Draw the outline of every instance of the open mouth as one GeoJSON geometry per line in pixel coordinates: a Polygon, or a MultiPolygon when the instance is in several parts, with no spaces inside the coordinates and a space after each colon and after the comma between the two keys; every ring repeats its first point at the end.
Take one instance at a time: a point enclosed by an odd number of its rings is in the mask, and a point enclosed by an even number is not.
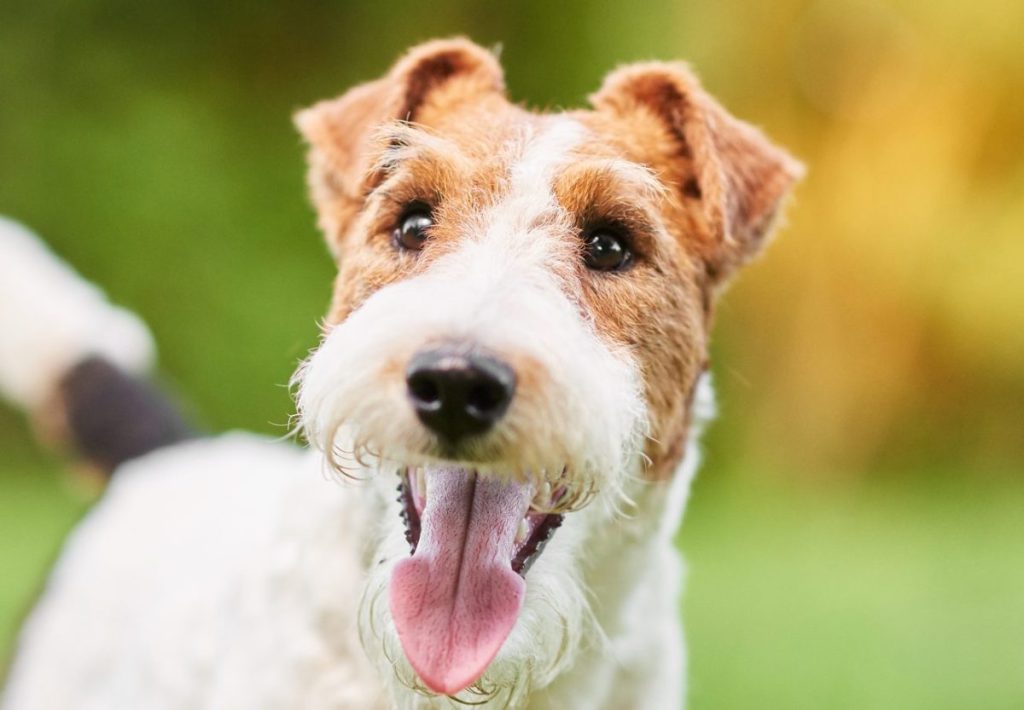
{"type": "Polygon", "coordinates": [[[475,471],[459,467],[409,468],[400,475],[399,498],[412,554],[394,567],[389,588],[390,608],[405,655],[428,689],[451,696],[470,686],[482,675],[515,625],[525,594],[525,575],[564,518],[556,510],[566,487],[543,482],[504,481],[478,475],[475,471]]]}
{"type": "MultiPolygon", "coordinates": [[[[536,491],[527,514],[519,520],[516,531],[514,555],[511,560],[511,569],[524,578],[533,563],[541,554],[556,529],[562,524],[564,515],[553,512],[564,493],[564,488],[553,488],[546,482],[536,491]]],[[[401,479],[398,487],[399,501],[402,505],[401,516],[405,525],[405,537],[411,548],[411,554],[415,554],[421,533],[421,520],[426,501],[426,489],[425,472],[419,468],[408,468],[399,474],[401,479]]]]}

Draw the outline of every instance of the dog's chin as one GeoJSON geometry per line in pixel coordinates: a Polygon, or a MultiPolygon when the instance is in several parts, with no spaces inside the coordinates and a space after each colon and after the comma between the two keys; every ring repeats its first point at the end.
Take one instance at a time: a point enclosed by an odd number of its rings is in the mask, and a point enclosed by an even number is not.
{"type": "MultiPolygon", "coordinates": [[[[554,456],[523,456],[533,446],[514,446],[498,432],[472,449],[464,448],[447,459],[421,438],[372,436],[365,429],[343,432],[353,444],[337,449],[366,453],[362,467],[380,472],[372,486],[380,517],[370,530],[374,564],[369,571],[360,611],[360,633],[365,650],[385,677],[394,678],[396,697],[409,690],[478,701],[481,695],[511,697],[546,686],[577,647],[590,614],[578,560],[591,530],[613,512],[626,467],[618,463],[564,454],[573,447],[551,445],[554,456]],[[480,444],[500,445],[492,456],[480,456],[480,444]]],[[[620,451],[633,442],[629,437],[620,436],[620,451]]]]}
{"type": "Polygon", "coordinates": [[[525,597],[527,572],[563,520],[558,507],[568,488],[540,477],[484,475],[474,469],[451,464],[428,467],[406,467],[400,474],[399,499],[410,555],[395,565],[388,586],[389,609],[405,657],[427,688],[435,693],[455,695],[477,682],[492,662],[518,621],[525,597]]]}
{"type": "Polygon", "coordinates": [[[549,685],[571,662],[584,639],[596,629],[588,603],[580,564],[581,550],[615,513],[604,490],[597,501],[591,497],[599,482],[566,466],[535,475],[516,467],[425,459],[420,453],[415,464],[377,461],[381,472],[371,490],[382,505],[370,545],[375,563],[369,568],[358,620],[364,649],[385,678],[391,678],[396,701],[411,690],[429,696],[453,696],[465,702],[478,702],[486,697],[508,702],[549,685]]]}

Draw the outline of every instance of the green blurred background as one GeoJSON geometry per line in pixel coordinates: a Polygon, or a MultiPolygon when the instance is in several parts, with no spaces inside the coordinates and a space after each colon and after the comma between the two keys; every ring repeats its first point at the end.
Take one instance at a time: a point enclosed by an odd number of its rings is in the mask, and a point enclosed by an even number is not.
{"type": "MultiPolygon", "coordinates": [[[[707,437],[705,462],[680,540],[690,562],[684,612],[690,635],[691,708],[1024,708],[1024,96],[1024,4],[1017,0],[902,2],[819,0],[648,2],[298,2],[5,0],[0,5],[0,211],[30,224],[83,273],[149,321],[161,345],[162,374],[205,426],[281,434],[291,408],[285,384],[296,361],[313,345],[333,273],[304,197],[302,150],[288,120],[293,110],[380,74],[403,48],[426,38],[462,33],[488,45],[501,44],[512,97],[539,107],[575,106],[620,62],[653,58],[688,58],[721,101],[793,150],[810,166],[777,242],[720,306],[714,358],[722,415],[707,437]]],[[[61,471],[61,461],[38,450],[20,414],[0,408],[0,658],[9,653],[18,621],[34,597],[63,535],[89,503],[61,471]]]]}

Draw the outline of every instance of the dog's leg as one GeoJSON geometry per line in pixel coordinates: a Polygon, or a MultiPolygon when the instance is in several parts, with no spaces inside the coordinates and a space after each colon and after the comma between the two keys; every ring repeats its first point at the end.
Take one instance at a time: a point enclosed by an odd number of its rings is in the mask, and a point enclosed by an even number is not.
{"type": "Polygon", "coordinates": [[[108,302],[104,294],[59,260],[38,238],[21,225],[0,217],[0,396],[28,412],[44,438],[65,440],[86,463],[106,474],[125,461],[186,437],[189,432],[173,406],[142,378],[154,359],[154,345],[149,331],[137,316],[108,302]]]}

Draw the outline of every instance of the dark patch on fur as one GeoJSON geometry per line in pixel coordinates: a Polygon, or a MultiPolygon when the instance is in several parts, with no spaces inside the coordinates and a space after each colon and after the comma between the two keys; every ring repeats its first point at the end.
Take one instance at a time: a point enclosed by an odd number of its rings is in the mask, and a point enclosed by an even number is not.
{"type": "Polygon", "coordinates": [[[156,449],[176,443],[191,437],[192,433],[165,395],[150,384],[127,374],[101,357],[90,357],[80,362],[65,375],[58,388],[69,436],[75,449],[91,463],[109,473],[126,461],[142,456],[156,449]]]}
{"type": "Polygon", "coordinates": [[[409,121],[415,121],[415,110],[421,105],[432,90],[444,83],[453,76],[467,69],[467,64],[463,53],[458,50],[443,52],[427,58],[422,62],[408,78],[403,109],[400,114],[400,118],[409,121]]]}

